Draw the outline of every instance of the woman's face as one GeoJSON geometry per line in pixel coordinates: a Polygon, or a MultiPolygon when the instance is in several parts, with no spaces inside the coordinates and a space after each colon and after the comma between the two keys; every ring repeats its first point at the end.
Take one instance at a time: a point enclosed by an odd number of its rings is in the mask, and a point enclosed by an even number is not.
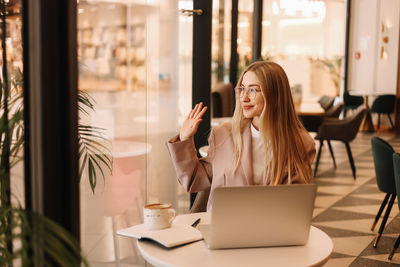
{"type": "Polygon", "coordinates": [[[260,83],[254,72],[249,71],[244,74],[241,85],[240,84],[241,89],[236,89],[239,96],[240,101],[243,112],[244,117],[250,119],[256,117],[258,118],[261,114],[264,107],[264,100],[261,91],[260,83]]]}

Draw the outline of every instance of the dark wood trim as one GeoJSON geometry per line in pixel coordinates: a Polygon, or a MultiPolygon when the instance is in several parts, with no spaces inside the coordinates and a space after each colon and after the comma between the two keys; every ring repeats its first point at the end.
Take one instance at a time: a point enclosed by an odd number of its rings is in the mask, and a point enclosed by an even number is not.
{"type": "Polygon", "coordinates": [[[348,91],[348,82],[349,64],[349,50],[350,46],[351,18],[351,4],[352,0],[347,0],[346,17],[346,33],[345,46],[344,65],[344,91],[348,91]]]}
{"type": "Polygon", "coordinates": [[[29,29],[28,24],[29,18],[28,14],[29,0],[22,0],[22,19],[23,23],[22,30],[22,37],[24,49],[23,50],[23,74],[24,72],[23,81],[24,85],[23,92],[24,118],[24,172],[25,208],[28,210],[32,210],[32,201],[31,164],[31,155],[30,136],[30,118],[29,114],[30,106],[29,102],[30,96],[29,92],[30,90],[30,75],[28,66],[30,65],[29,51],[27,48],[29,45],[29,29]]]}
{"type": "Polygon", "coordinates": [[[253,22],[252,33],[252,60],[253,62],[259,60],[261,57],[261,53],[262,31],[262,26],[263,0],[254,0],[253,22]]]}
{"type": "MultiPolygon", "coordinates": [[[[203,15],[194,15],[193,24],[193,56],[192,89],[192,103],[193,107],[197,103],[201,102],[210,108],[211,100],[211,44],[212,22],[212,0],[193,0],[194,9],[203,9],[203,15]]],[[[195,141],[195,145],[197,149],[207,144],[210,127],[210,110],[204,114],[204,115],[194,139],[195,141]]],[[[191,205],[193,202],[194,196],[192,193],[191,198],[191,205]]]]}
{"type": "Polygon", "coordinates": [[[231,26],[231,46],[230,67],[230,82],[235,86],[237,82],[238,62],[237,43],[238,25],[238,0],[232,0],[232,5],[231,26]]]}
{"type": "Polygon", "coordinates": [[[79,170],[77,128],[78,119],[77,96],[77,78],[76,1],[64,0],[57,1],[49,0],[42,0],[32,1],[24,0],[24,19],[23,23],[24,31],[24,69],[26,97],[25,104],[27,120],[26,129],[28,133],[26,141],[26,154],[25,158],[30,160],[25,168],[27,183],[33,185],[26,194],[33,201],[28,206],[58,223],[71,233],[78,241],[80,238],[79,185],[78,168],[79,170]]]}

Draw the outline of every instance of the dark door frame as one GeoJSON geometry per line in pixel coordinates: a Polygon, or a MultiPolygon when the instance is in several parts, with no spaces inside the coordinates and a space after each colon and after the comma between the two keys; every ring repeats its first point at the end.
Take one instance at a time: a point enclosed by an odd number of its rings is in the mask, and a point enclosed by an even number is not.
{"type": "Polygon", "coordinates": [[[263,0],[254,0],[253,9],[253,17],[252,38],[252,61],[254,62],[261,59],[262,39],[262,27],[263,5],[263,0]]]}
{"type": "MultiPolygon", "coordinates": [[[[211,50],[212,16],[212,0],[194,0],[193,5],[194,9],[200,9],[203,11],[202,15],[194,15],[193,22],[193,61],[192,84],[192,106],[193,106],[201,101],[205,106],[210,107],[211,103],[211,50]]],[[[195,145],[197,149],[207,144],[208,137],[210,129],[210,110],[204,114],[202,123],[199,125],[198,130],[195,136],[195,145]]],[[[195,194],[191,194],[191,206],[195,198],[195,194]]]]}
{"type": "Polygon", "coordinates": [[[57,222],[67,230],[79,241],[80,238],[79,185],[78,141],[77,136],[78,111],[77,106],[77,74],[76,1],[64,0],[37,0],[33,1],[23,0],[23,37],[24,70],[24,105],[25,127],[25,159],[24,163],[25,173],[25,181],[26,209],[38,212],[57,222]]]}

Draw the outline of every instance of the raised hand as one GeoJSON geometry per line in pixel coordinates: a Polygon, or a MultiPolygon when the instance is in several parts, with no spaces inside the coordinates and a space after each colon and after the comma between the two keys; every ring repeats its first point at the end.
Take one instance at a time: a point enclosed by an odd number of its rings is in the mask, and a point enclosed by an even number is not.
{"type": "Polygon", "coordinates": [[[180,130],[180,132],[179,136],[181,141],[188,139],[194,135],[197,131],[199,125],[202,120],[202,117],[208,108],[205,105],[203,108],[203,104],[201,101],[200,103],[195,105],[195,106],[191,111],[185,120],[180,130]]]}

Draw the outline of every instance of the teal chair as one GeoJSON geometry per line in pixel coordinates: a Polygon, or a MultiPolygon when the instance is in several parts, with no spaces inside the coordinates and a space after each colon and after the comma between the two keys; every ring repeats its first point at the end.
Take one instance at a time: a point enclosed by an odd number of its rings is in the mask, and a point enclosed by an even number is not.
{"type": "MultiPolygon", "coordinates": [[[[400,192],[400,154],[398,153],[393,153],[393,164],[394,176],[394,180],[396,184],[396,191],[399,192],[400,192]]],[[[389,255],[388,259],[391,260],[393,257],[393,255],[396,251],[400,244],[400,234],[399,236],[394,244],[393,248],[389,255]]],[[[399,206],[399,210],[400,208],[400,197],[398,193],[397,196],[397,203],[399,206]]]]}
{"type": "Polygon", "coordinates": [[[348,91],[345,91],[343,95],[344,109],[344,117],[346,117],[347,111],[350,110],[354,110],[364,103],[364,99],[362,96],[354,95],[350,95],[348,91]]]}
{"type": "MultiPolygon", "coordinates": [[[[392,157],[393,161],[394,174],[395,178],[396,191],[399,192],[400,192],[400,154],[397,153],[393,153],[392,157]]],[[[391,260],[394,254],[400,243],[400,235],[399,235],[395,243],[393,248],[390,253],[388,259],[391,260]]],[[[400,208],[400,198],[399,194],[397,194],[398,202],[399,210],[400,208]]]]}
{"type": "Polygon", "coordinates": [[[387,207],[379,229],[374,242],[373,247],[376,248],[382,234],[396,197],[396,191],[394,175],[392,155],[393,155],[394,151],[391,145],[382,139],[378,137],[374,136],[371,140],[372,149],[377,183],[379,190],[387,194],[386,195],[383,201],[372,225],[371,231],[373,231],[386,205],[387,207]],[[389,197],[390,199],[388,204],[389,197]]]}
{"type": "Polygon", "coordinates": [[[392,122],[390,114],[394,112],[395,103],[395,99],[396,99],[395,95],[379,95],[374,101],[370,110],[371,113],[378,113],[378,117],[377,128],[379,131],[380,127],[380,115],[383,114],[387,114],[390,123],[393,129],[394,127],[393,122],[392,122]]]}

